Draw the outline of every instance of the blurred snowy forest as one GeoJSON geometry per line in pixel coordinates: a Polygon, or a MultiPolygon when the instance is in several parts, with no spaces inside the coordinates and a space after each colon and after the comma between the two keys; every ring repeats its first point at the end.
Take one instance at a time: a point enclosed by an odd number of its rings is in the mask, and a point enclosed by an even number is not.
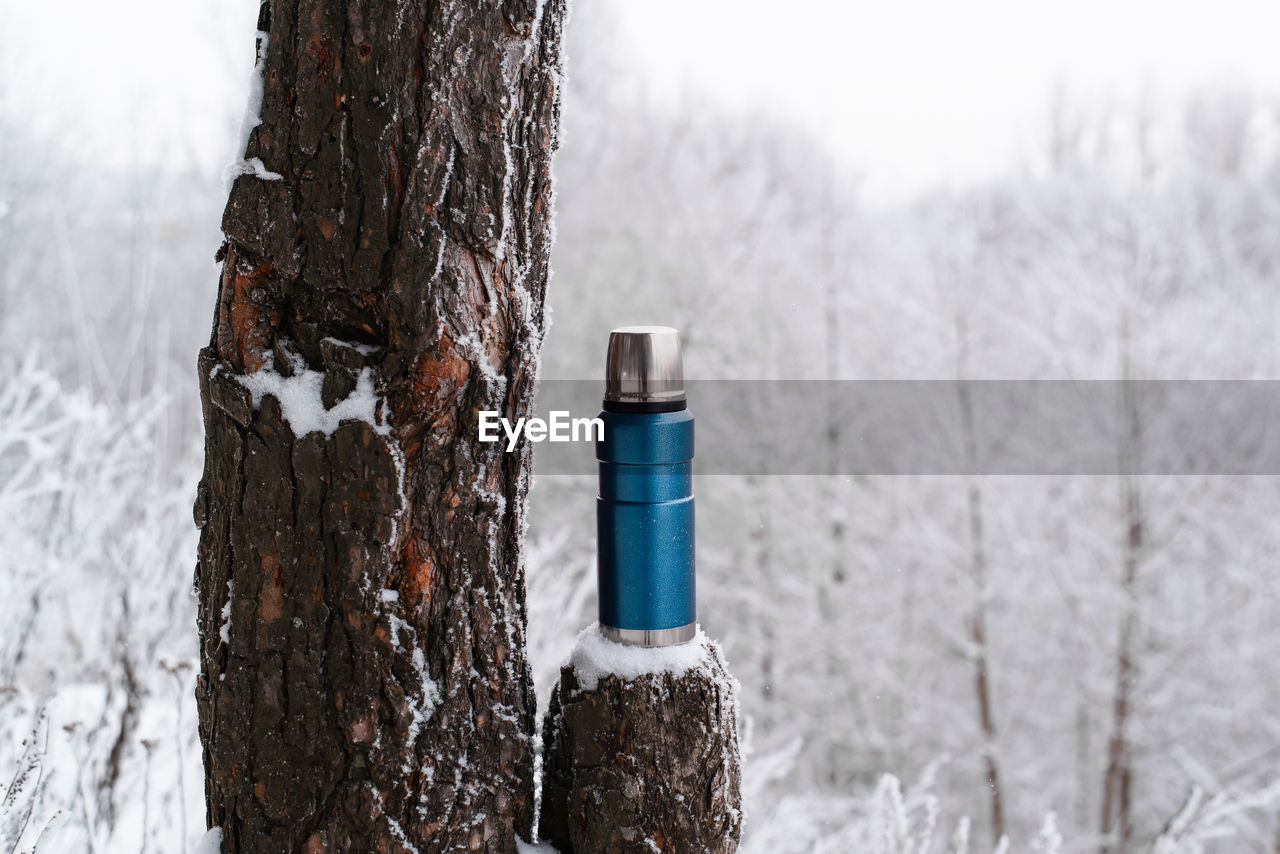
{"type": "MultiPolygon", "coordinates": [[[[1274,852],[1280,850],[1280,485],[1273,476],[888,477],[715,476],[698,479],[700,616],[742,683],[750,853],[992,851],[1005,833],[1010,851],[1274,852]]],[[[652,100],[618,44],[609,4],[578,2],[569,32],[570,80],[557,168],[559,221],[543,378],[596,378],[608,328],[633,321],[672,324],[684,333],[688,377],[738,379],[1280,379],[1280,100],[1218,87],[1174,105],[1155,97],[1097,103],[1049,92],[1041,141],[998,180],[893,203],[862,198],[857,171],[775,116],[734,113],[691,95],[677,106],[652,100]]],[[[138,140],[135,157],[100,162],[74,125],[35,121],[10,97],[29,75],[18,31],[0,35],[6,57],[0,89],[0,665],[0,851],[188,851],[204,829],[200,746],[196,735],[192,504],[202,443],[194,360],[212,314],[223,185],[244,94],[184,105],[223,139],[138,140]]],[[[530,633],[541,700],[594,606],[593,478],[542,475],[532,493],[530,633]]],[[[253,10],[230,21],[209,1],[209,23],[173,36],[230,58],[250,54],[253,10]]],[[[228,79],[246,81],[249,69],[227,62],[228,79]]],[[[1140,411],[1123,415],[1140,432],[1140,411]]]]}

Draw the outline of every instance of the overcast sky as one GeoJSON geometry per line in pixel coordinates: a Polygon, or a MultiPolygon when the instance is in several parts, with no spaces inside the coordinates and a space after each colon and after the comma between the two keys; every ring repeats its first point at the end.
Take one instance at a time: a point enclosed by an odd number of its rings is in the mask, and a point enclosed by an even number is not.
{"type": "MultiPolygon", "coordinates": [[[[1167,0],[1076,0],[1070,3],[1017,0],[897,0],[872,4],[819,0],[630,0],[619,3],[626,46],[660,98],[678,99],[681,93],[698,92],[740,107],[776,112],[807,125],[863,176],[872,195],[899,196],[940,182],[963,183],[1006,168],[1042,136],[1050,93],[1058,80],[1074,95],[1094,99],[1132,96],[1145,82],[1170,102],[1201,83],[1248,84],[1261,93],[1280,94],[1280,4],[1270,0],[1218,0],[1194,3],[1167,0]]],[[[11,104],[50,127],[60,127],[107,157],[174,158],[191,155],[225,162],[251,64],[256,0],[62,0],[54,4],[1,0],[0,65],[11,104]]],[[[609,0],[575,0],[580,6],[609,0]]]]}
{"type": "Polygon", "coordinates": [[[1145,84],[1167,102],[1175,102],[1196,86],[1228,84],[1247,85],[1260,94],[1280,95],[1280,4],[1271,0],[1074,0],[1070,3],[1029,0],[898,0],[874,3],[827,0],[787,0],[783,3],[742,0],[648,0],[621,4],[629,44],[664,98],[696,89],[737,105],[767,108],[807,124],[862,173],[870,193],[895,196],[941,182],[961,183],[1002,170],[1044,135],[1052,90],[1059,81],[1069,94],[1091,100],[1135,97],[1145,84]]]}

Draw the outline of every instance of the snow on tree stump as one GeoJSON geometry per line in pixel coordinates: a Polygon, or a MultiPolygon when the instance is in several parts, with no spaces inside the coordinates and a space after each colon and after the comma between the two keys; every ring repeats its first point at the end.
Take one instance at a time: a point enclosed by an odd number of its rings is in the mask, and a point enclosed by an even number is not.
{"type": "Polygon", "coordinates": [[[737,726],[737,682],[728,674],[720,649],[699,630],[694,639],[678,646],[648,649],[620,644],[604,638],[594,625],[583,631],[552,695],[543,733],[544,740],[541,836],[564,854],[656,854],[731,854],[737,850],[741,828],[740,761],[737,726]]]}

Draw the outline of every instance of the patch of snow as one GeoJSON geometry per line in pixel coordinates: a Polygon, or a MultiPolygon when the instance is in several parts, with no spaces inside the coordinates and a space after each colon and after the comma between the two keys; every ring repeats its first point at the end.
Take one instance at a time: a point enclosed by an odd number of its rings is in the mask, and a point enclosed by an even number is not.
{"type": "Polygon", "coordinates": [[[501,119],[500,134],[503,141],[503,153],[505,165],[501,194],[502,220],[494,258],[500,263],[505,258],[507,241],[510,233],[513,217],[513,212],[511,203],[512,183],[515,176],[515,164],[512,148],[510,125],[511,112],[506,112],[501,119]]]}
{"type": "Polygon", "coordinates": [[[527,62],[536,48],[540,46],[541,42],[541,30],[546,4],[546,0],[536,0],[535,14],[531,25],[530,36],[524,47],[523,61],[527,62]]]}
{"type": "Polygon", "coordinates": [[[241,175],[252,175],[260,179],[274,181],[283,180],[283,175],[267,170],[261,158],[254,157],[247,160],[240,160],[232,162],[223,170],[222,177],[224,187],[228,190],[235,179],[241,175]]]}
{"type": "Polygon", "coordinates": [[[402,516],[407,513],[408,501],[405,485],[406,477],[406,466],[403,452],[398,442],[393,437],[388,436],[387,447],[396,470],[398,505],[392,516],[392,528],[389,546],[394,549],[399,541],[400,521],[402,516]]]}
{"type": "Polygon", "coordinates": [[[414,846],[401,825],[385,808],[385,797],[376,785],[371,785],[374,797],[379,802],[380,810],[387,821],[393,837],[404,849],[412,854],[419,854],[419,849],[414,846]]]}
{"type": "MultiPolygon", "coordinates": [[[[498,519],[506,515],[506,498],[497,493],[491,493],[481,490],[481,494],[490,496],[490,501],[495,495],[500,503],[496,503],[496,514],[490,514],[488,522],[488,541],[496,546],[499,541],[501,527],[498,519]]],[[[496,584],[496,593],[499,601],[507,601],[507,593],[505,581],[505,575],[498,563],[498,551],[497,547],[491,547],[488,559],[489,567],[496,584]]],[[[514,635],[514,626],[512,620],[503,620],[507,646],[508,650],[518,648],[517,640],[514,635]]]]}
{"type": "Polygon", "coordinates": [[[331,437],[343,421],[356,420],[370,424],[380,435],[390,434],[391,425],[378,415],[380,399],[374,389],[372,369],[364,367],[358,375],[356,389],[330,409],[324,407],[321,396],[324,372],[304,369],[290,377],[282,376],[269,364],[256,372],[235,377],[236,381],[251,392],[254,410],[259,409],[263,396],[272,395],[279,401],[283,416],[298,437],[317,431],[331,437]]]}
{"type": "Polygon", "coordinates": [[[968,852],[970,840],[970,820],[968,816],[962,815],[958,821],[950,843],[952,849],[957,852],[968,852]]]}
{"type": "Polygon", "coordinates": [[[446,164],[446,168],[439,195],[433,204],[433,208],[439,208],[443,203],[447,194],[452,178],[454,170],[456,154],[456,146],[451,146],[449,152],[449,156],[446,164]]]}
{"type": "Polygon", "coordinates": [[[363,356],[367,356],[380,351],[381,346],[368,344],[346,341],[329,336],[322,340],[341,347],[354,350],[363,356]]]}
{"type": "Polygon", "coordinates": [[[1049,811],[1045,816],[1041,828],[1033,845],[1033,849],[1040,854],[1062,854],[1064,840],[1058,828],[1056,815],[1055,811],[1049,811]]]}
{"type": "MultiPolygon", "coordinates": [[[[498,399],[502,398],[506,391],[506,377],[498,372],[496,368],[490,360],[488,352],[478,332],[473,331],[457,338],[457,342],[471,358],[473,364],[478,368],[498,399]]],[[[490,285],[486,281],[486,289],[491,289],[490,285]]],[[[490,302],[495,298],[490,293],[490,302]]]]}
{"type": "MultiPolygon", "coordinates": [[[[444,202],[453,176],[456,154],[456,146],[451,146],[442,183],[438,196],[432,205],[433,209],[439,209],[444,202]]],[[[437,231],[441,231],[437,238],[437,252],[432,274],[433,279],[439,275],[442,268],[445,247],[448,241],[437,223],[437,231]]],[[[424,231],[419,231],[418,240],[420,249],[424,246],[423,239],[424,231]]]]}
{"type": "MultiPolygon", "coordinates": [[[[420,697],[408,692],[408,700],[412,716],[406,741],[409,746],[414,745],[423,727],[430,719],[443,697],[438,683],[431,677],[422,647],[418,642],[418,634],[416,628],[394,613],[387,613],[392,644],[397,651],[403,651],[405,646],[401,639],[402,632],[408,635],[408,641],[411,646],[411,661],[420,687],[420,697]]],[[[394,591],[383,590],[380,595],[383,602],[388,604],[398,600],[398,594],[394,591]],[[386,593],[392,593],[394,598],[387,598],[386,593]]],[[[410,758],[406,756],[406,772],[410,758]]]]}
{"type": "Polygon", "coordinates": [[[411,633],[414,631],[411,625],[394,613],[388,613],[391,640],[394,648],[401,651],[403,647],[399,634],[403,631],[411,633]]]}
{"type": "Polygon", "coordinates": [[[209,829],[201,838],[198,842],[194,850],[193,854],[221,854],[221,848],[223,840],[223,831],[220,826],[216,826],[209,829]]]}
{"type": "Polygon", "coordinates": [[[414,668],[418,675],[421,685],[423,697],[420,702],[413,705],[414,722],[411,726],[410,742],[412,742],[418,730],[419,725],[427,722],[438,705],[441,698],[439,686],[430,676],[423,651],[421,646],[415,646],[411,656],[414,668]]]}
{"type": "Polygon", "coordinates": [[[239,159],[232,162],[224,169],[222,177],[225,189],[229,191],[232,182],[241,175],[253,175],[264,180],[283,180],[283,175],[267,170],[260,158],[245,159],[250,135],[254,129],[262,123],[261,112],[264,90],[264,72],[267,49],[269,42],[269,33],[257,31],[257,51],[254,68],[250,77],[248,93],[245,110],[240,127],[236,152],[239,159]]]}
{"type": "Polygon", "coordinates": [[[228,593],[226,602],[223,607],[221,612],[222,624],[220,630],[220,635],[221,641],[225,644],[229,644],[232,602],[233,592],[233,579],[228,579],[227,584],[228,593]]]}
{"type": "Polygon", "coordinates": [[[619,643],[604,637],[600,632],[598,623],[593,623],[579,634],[569,661],[573,668],[581,690],[595,690],[600,679],[609,675],[615,675],[624,680],[633,680],[643,676],[669,674],[679,676],[713,661],[713,653],[707,638],[699,626],[694,638],[679,645],[648,648],[619,643]]]}

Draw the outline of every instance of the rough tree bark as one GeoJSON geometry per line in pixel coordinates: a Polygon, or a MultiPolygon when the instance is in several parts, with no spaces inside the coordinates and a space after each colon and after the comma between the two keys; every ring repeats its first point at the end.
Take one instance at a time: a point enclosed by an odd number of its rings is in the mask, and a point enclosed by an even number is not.
{"type": "MultiPolygon", "coordinates": [[[[687,668],[622,677],[615,674],[579,673],[582,641],[554,690],[543,728],[544,762],[540,835],[564,854],[732,854],[737,850],[742,823],[736,689],[717,646],[700,635],[685,652],[687,668]]],[[[607,645],[613,642],[595,639],[593,643],[607,645]]]]}
{"type": "Polygon", "coordinates": [[[260,11],[261,122],[251,128],[223,218],[222,273],[210,345],[198,359],[206,433],[205,468],[194,511],[201,533],[196,580],[202,665],[197,689],[209,825],[224,828],[223,852],[345,851],[510,852],[532,831],[534,706],[525,648],[525,603],[521,543],[529,452],[476,442],[478,410],[527,415],[542,331],[552,197],[550,162],[556,144],[564,0],[382,2],[271,0],[260,11]]]}

